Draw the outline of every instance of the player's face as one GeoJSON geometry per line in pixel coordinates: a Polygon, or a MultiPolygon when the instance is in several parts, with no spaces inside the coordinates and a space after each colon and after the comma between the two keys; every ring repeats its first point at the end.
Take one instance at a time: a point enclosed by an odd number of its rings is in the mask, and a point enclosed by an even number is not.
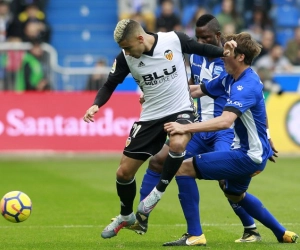
{"type": "Polygon", "coordinates": [[[231,56],[227,57],[222,57],[222,58],[224,62],[225,69],[228,74],[234,75],[234,73],[239,66],[238,59],[239,57],[234,56],[231,56]]]}
{"type": "Polygon", "coordinates": [[[145,49],[144,42],[143,42],[144,40],[142,36],[137,36],[139,37],[133,37],[129,39],[123,40],[123,41],[119,43],[119,45],[125,52],[125,54],[135,58],[140,58],[145,49]]]}
{"type": "Polygon", "coordinates": [[[217,46],[219,45],[220,39],[220,34],[210,30],[207,25],[206,26],[200,27],[196,27],[195,31],[195,35],[199,43],[211,44],[217,46]]]}

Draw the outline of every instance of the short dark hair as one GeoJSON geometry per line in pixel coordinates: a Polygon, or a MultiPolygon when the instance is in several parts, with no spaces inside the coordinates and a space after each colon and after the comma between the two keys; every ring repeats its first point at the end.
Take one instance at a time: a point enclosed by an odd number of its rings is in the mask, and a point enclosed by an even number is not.
{"type": "Polygon", "coordinates": [[[221,28],[219,23],[217,19],[213,15],[209,14],[205,14],[201,16],[200,16],[196,22],[196,27],[202,27],[208,25],[209,25],[209,29],[215,32],[221,31],[221,28]]]}

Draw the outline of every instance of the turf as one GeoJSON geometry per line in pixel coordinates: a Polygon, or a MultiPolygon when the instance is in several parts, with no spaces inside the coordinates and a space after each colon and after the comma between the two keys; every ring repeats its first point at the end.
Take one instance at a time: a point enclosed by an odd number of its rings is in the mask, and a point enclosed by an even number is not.
{"type": "MultiPolygon", "coordinates": [[[[1,196],[12,190],[20,190],[26,193],[31,197],[33,204],[32,214],[27,221],[17,224],[12,223],[0,218],[0,249],[11,250],[18,249],[22,250],[73,249],[102,249],[171,249],[171,247],[161,247],[162,243],[179,238],[186,230],[185,221],[177,197],[177,188],[176,183],[172,182],[163,198],[151,215],[149,231],[145,235],[140,236],[128,230],[121,230],[116,238],[105,240],[100,237],[100,232],[109,222],[111,218],[119,213],[119,203],[115,187],[115,172],[119,162],[119,158],[60,158],[50,157],[31,159],[2,158],[0,162],[1,177],[0,192],[1,196]]],[[[243,229],[238,219],[232,211],[216,182],[210,181],[198,181],[201,197],[201,217],[204,230],[208,243],[205,249],[299,249],[299,244],[279,244],[270,230],[258,223],[257,224],[263,240],[257,243],[238,244],[233,241],[241,236],[243,229]]],[[[279,158],[276,164],[269,163],[265,171],[253,179],[249,191],[259,197],[267,208],[290,230],[300,233],[299,211],[300,207],[299,191],[300,187],[299,176],[300,158],[279,158]]],[[[146,167],[144,163],[137,176],[137,185],[139,186],[146,167]]],[[[138,203],[139,194],[136,195],[135,209],[138,203]]],[[[190,250],[197,247],[189,247],[190,250]]]]}

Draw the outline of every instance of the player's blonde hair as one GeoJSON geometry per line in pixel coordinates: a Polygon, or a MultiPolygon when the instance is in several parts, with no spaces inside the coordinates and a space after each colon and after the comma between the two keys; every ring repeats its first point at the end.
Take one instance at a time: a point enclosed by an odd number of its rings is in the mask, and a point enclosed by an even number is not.
{"type": "Polygon", "coordinates": [[[118,22],[114,31],[114,38],[115,42],[119,43],[126,39],[135,32],[139,30],[141,27],[139,23],[133,20],[129,19],[124,19],[118,22]]]}

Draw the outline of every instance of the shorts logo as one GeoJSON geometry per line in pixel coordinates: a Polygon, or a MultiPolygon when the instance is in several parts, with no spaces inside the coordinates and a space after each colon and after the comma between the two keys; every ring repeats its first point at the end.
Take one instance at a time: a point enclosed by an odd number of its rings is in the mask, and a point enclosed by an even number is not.
{"type": "Polygon", "coordinates": [[[176,117],[178,118],[182,118],[189,119],[190,117],[190,115],[188,114],[181,114],[176,117]]]}
{"type": "Polygon", "coordinates": [[[173,59],[173,52],[170,50],[166,50],[164,53],[165,58],[170,61],[173,59]]]}
{"type": "Polygon", "coordinates": [[[116,59],[115,59],[110,72],[113,73],[114,73],[116,69],[116,65],[117,63],[116,59]]]}
{"type": "Polygon", "coordinates": [[[131,142],[131,137],[128,137],[126,141],[125,147],[128,147],[131,142]]]}

